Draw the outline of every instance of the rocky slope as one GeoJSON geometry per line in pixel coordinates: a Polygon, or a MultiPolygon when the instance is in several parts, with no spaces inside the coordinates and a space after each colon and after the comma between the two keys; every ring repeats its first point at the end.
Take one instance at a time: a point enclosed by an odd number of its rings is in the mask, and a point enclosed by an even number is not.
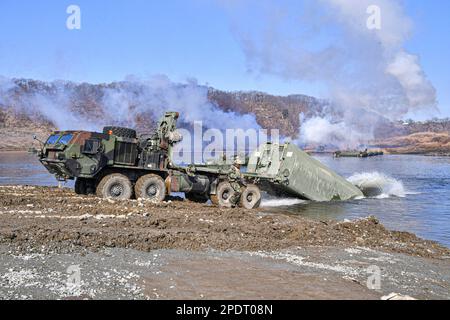
{"type": "Polygon", "coordinates": [[[233,111],[244,114],[248,113],[254,114],[259,125],[267,129],[275,128],[279,129],[281,134],[287,136],[295,136],[299,133],[300,123],[299,115],[304,114],[306,118],[323,112],[323,110],[327,103],[313,97],[302,95],[276,96],[265,93],[253,91],[249,92],[227,92],[209,88],[208,93],[209,100],[224,110],[229,111],[233,111]]]}
{"type": "Polygon", "coordinates": [[[450,155],[450,137],[449,132],[420,132],[404,136],[394,137],[376,141],[376,146],[383,149],[392,154],[417,154],[440,155],[450,155]]]}

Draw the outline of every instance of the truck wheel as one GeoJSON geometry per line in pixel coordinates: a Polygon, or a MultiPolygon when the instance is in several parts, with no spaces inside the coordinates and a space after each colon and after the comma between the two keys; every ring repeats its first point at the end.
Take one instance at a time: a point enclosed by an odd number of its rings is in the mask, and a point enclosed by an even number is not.
{"type": "Polygon", "coordinates": [[[225,181],[220,183],[219,184],[215,196],[217,200],[215,201],[213,199],[214,196],[211,196],[211,200],[212,202],[217,204],[221,207],[225,207],[229,208],[233,207],[233,205],[231,201],[231,199],[235,192],[230,183],[225,181]]]}
{"type": "Polygon", "coordinates": [[[246,209],[255,209],[259,207],[261,202],[261,194],[260,190],[257,185],[249,184],[244,189],[241,196],[240,201],[240,206],[246,209]]]}
{"type": "Polygon", "coordinates": [[[119,200],[126,200],[131,198],[133,192],[132,185],[129,179],[125,176],[121,174],[111,174],[104,177],[97,186],[96,193],[98,197],[107,198],[111,198],[119,200]]]}
{"type": "Polygon", "coordinates": [[[206,194],[190,193],[185,193],[185,196],[187,200],[198,203],[206,203],[209,199],[207,195],[206,194]]]}
{"type": "Polygon", "coordinates": [[[85,186],[86,184],[86,195],[95,194],[96,192],[95,184],[95,180],[93,179],[86,179],[85,186]]]}
{"type": "Polygon", "coordinates": [[[87,186],[86,179],[82,178],[76,178],[74,189],[75,193],[79,195],[86,195],[87,193],[87,186]]]}
{"type": "Polygon", "coordinates": [[[139,178],[135,186],[135,190],[136,198],[148,199],[156,202],[160,202],[164,200],[166,195],[166,188],[164,180],[160,176],[153,174],[149,174],[143,176],[139,178]]]}

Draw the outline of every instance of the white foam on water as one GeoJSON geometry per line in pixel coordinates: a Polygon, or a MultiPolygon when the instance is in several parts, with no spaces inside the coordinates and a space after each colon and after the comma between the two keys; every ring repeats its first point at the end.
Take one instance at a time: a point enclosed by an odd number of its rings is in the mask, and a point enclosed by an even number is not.
{"type": "Polygon", "coordinates": [[[303,203],[306,201],[304,200],[293,198],[272,198],[270,199],[262,200],[261,207],[273,207],[290,206],[298,204],[303,203]]]}
{"type": "Polygon", "coordinates": [[[409,192],[406,192],[402,182],[396,179],[382,173],[376,172],[364,172],[362,173],[358,173],[351,176],[347,180],[356,186],[361,189],[366,196],[375,198],[382,199],[388,198],[392,196],[399,197],[404,197],[408,194],[413,194],[409,192]]]}
{"type": "MultiPolygon", "coordinates": [[[[391,197],[405,197],[408,195],[419,194],[416,192],[412,192],[406,191],[402,182],[385,174],[378,172],[365,172],[361,173],[357,173],[346,179],[364,192],[364,196],[356,198],[357,200],[367,198],[385,199],[391,197]]],[[[262,200],[261,207],[276,207],[291,206],[307,202],[308,201],[295,198],[281,198],[269,197],[262,200]]]]}

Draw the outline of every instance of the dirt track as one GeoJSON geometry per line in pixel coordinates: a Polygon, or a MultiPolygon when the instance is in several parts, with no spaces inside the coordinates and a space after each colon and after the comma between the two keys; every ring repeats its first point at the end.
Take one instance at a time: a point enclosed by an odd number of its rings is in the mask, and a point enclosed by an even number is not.
{"type": "Polygon", "coordinates": [[[20,248],[29,248],[45,246],[59,252],[69,252],[79,248],[123,247],[146,251],[158,249],[172,249],[201,250],[206,249],[255,251],[260,250],[277,250],[300,246],[320,246],[343,247],[354,245],[386,251],[426,257],[450,256],[450,250],[433,242],[420,239],[409,233],[388,231],[374,217],[350,222],[320,221],[278,214],[274,215],[263,210],[224,209],[205,204],[199,204],[176,199],[160,204],[136,200],[116,202],[110,200],[93,197],[81,197],[74,194],[72,190],[42,187],[2,186],[0,190],[0,243],[14,245],[20,248]]]}

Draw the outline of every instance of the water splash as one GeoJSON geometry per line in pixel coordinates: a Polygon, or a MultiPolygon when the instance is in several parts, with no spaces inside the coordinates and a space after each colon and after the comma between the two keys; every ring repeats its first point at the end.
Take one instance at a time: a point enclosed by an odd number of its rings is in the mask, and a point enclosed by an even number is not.
{"type": "Polygon", "coordinates": [[[276,207],[291,206],[305,202],[305,200],[298,199],[294,198],[272,198],[268,199],[263,199],[261,205],[261,207],[276,207]]]}
{"type": "Polygon", "coordinates": [[[366,172],[362,173],[358,173],[351,176],[347,180],[362,190],[362,191],[366,197],[372,197],[381,199],[391,197],[389,196],[401,197],[405,197],[407,193],[404,187],[402,182],[396,179],[379,172],[366,172]]]}

